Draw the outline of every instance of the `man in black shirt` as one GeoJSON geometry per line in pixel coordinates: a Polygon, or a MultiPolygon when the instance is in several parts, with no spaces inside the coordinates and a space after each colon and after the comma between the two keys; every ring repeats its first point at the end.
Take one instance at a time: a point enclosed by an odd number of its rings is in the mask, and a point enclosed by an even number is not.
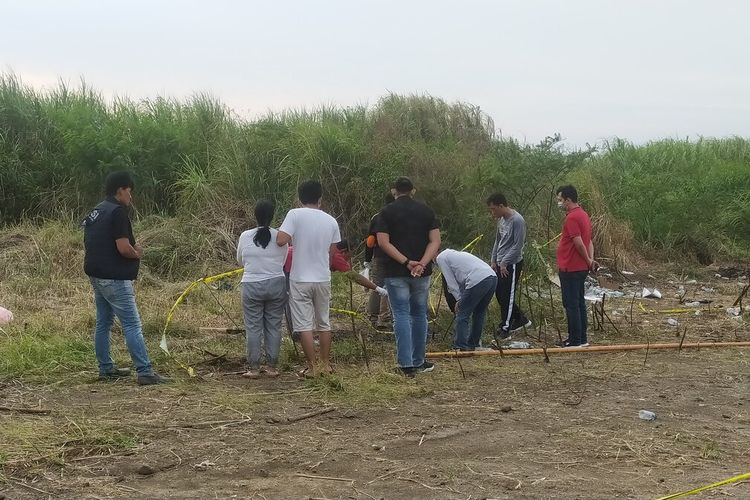
{"type": "Polygon", "coordinates": [[[135,240],[127,211],[132,201],[133,180],[128,172],[116,172],[109,175],[105,182],[106,199],[99,203],[83,221],[85,254],[84,272],[88,275],[94,291],[96,308],[95,347],[100,379],[108,379],[130,376],[129,368],[116,368],[110,356],[110,332],[115,316],[120,320],[127,347],[136,368],[138,385],[149,385],[163,383],[169,380],[153,372],[143,336],[141,322],[134,296],[133,283],[137,276],[143,251],[135,240]]]}
{"type": "Polygon", "coordinates": [[[394,185],[396,200],[382,209],[380,214],[377,232],[378,245],[387,257],[383,262],[384,277],[392,312],[397,351],[398,364],[405,376],[413,377],[416,372],[431,372],[435,365],[425,360],[427,333],[427,310],[432,262],[440,248],[440,230],[433,211],[424,204],[413,199],[415,189],[411,180],[401,176],[394,185]]]}

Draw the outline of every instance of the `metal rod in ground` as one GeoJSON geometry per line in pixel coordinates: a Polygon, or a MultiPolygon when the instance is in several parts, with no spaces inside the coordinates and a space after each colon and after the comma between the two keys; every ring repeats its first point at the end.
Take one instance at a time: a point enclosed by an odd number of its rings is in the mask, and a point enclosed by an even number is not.
{"type": "MultiPolygon", "coordinates": [[[[456,356],[456,361],[458,362],[461,374],[462,374],[462,377],[465,381],[466,377],[465,372],[462,365],[461,360],[459,355],[457,358],[456,356]]],[[[461,352],[457,350],[456,352],[461,352]]]]}
{"type": "MultiPolygon", "coordinates": [[[[367,350],[366,343],[364,337],[361,332],[358,331],[356,327],[355,317],[352,315],[350,315],[353,333],[358,337],[360,342],[362,346],[363,354],[365,361],[368,374],[370,370],[369,361],[369,356],[367,350]]],[[[350,302],[349,306],[352,311],[354,310],[353,303],[353,284],[351,280],[349,281],[350,293],[350,302]]]]}
{"type": "Polygon", "coordinates": [[[244,332],[244,328],[240,328],[240,327],[236,322],[229,314],[221,303],[216,295],[214,290],[204,281],[202,282],[207,288],[210,292],[212,296],[219,306],[227,318],[234,324],[235,328],[240,329],[244,332]]]}
{"type": "MultiPolygon", "coordinates": [[[[680,343],[666,343],[664,344],[621,344],[581,347],[547,348],[546,353],[551,354],[563,354],[632,351],[647,349],[651,350],[664,349],[680,349],[680,343]]],[[[502,351],[464,351],[430,352],[426,353],[426,357],[431,359],[442,358],[490,356],[496,356],[500,355],[507,356],[538,355],[543,354],[544,349],[538,348],[530,349],[506,349],[502,351]]],[[[750,340],[741,342],[688,343],[682,343],[682,349],[693,348],[746,347],[750,347],[750,340]]]]}
{"type": "Polygon", "coordinates": [[[441,340],[445,339],[445,338],[451,329],[455,321],[456,316],[454,315],[451,320],[448,326],[444,332],[442,337],[441,340]]]}

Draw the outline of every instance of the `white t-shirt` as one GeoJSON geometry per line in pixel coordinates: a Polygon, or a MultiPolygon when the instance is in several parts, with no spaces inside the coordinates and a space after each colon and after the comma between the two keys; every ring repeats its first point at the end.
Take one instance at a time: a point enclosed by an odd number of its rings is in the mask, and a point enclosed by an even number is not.
{"type": "Polygon", "coordinates": [[[290,280],[300,282],[330,282],[330,246],[341,241],[337,220],[322,210],[310,208],[296,208],[288,212],[279,230],[288,234],[292,237],[292,243],[294,247],[294,256],[290,273],[290,280]]]}
{"type": "Polygon", "coordinates": [[[276,242],[278,230],[270,228],[271,238],[266,248],[256,244],[253,240],[259,228],[244,231],[240,236],[237,248],[237,261],[245,268],[241,282],[257,282],[284,276],[283,267],[286,258],[287,250],[287,244],[280,248],[276,242]]]}

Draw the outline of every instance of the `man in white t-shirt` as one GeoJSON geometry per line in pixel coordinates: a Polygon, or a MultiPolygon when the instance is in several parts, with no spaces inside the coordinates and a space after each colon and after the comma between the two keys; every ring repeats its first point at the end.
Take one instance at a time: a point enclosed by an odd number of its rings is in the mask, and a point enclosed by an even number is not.
{"type": "Polygon", "coordinates": [[[298,193],[302,208],[293,209],[288,212],[279,230],[276,243],[281,246],[291,243],[294,247],[294,256],[290,273],[290,301],[294,330],[300,333],[301,342],[308,366],[299,374],[305,376],[314,376],[315,354],[313,331],[319,334],[321,367],[327,372],[331,372],[330,361],[331,331],[329,316],[331,289],[330,261],[337,244],[341,239],[337,221],[331,216],[320,209],[322,196],[322,185],[316,181],[306,181],[299,186],[298,193]]]}

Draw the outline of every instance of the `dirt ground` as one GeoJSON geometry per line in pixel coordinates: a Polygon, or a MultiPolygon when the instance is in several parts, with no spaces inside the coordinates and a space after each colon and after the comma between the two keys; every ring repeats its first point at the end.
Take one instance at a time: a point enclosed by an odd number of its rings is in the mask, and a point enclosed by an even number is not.
{"type": "MultiPolygon", "coordinates": [[[[374,358],[369,375],[360,363],[340,363],[334,376],[304,382],[287,372],[278,379],[245,380],[230,373],[242,367],[239,356],[202,369],[199,381],[182,378],[167,386],[139,388],[131,380],[106,383],[95,381],[95,372],[75,373],[56,381],[40,383],[9,376],[0,380],[0,406],[46,409],[46,415],[0,411],[0,497],[17,500],[41,498],[241,498],[385,498],[652,498],[697,487],[750,471],[750,349],[703,349],[697,350],[551,355],[549,364],[540,357],[499,357],[437,361],[437,370],[408,381],[392,373],[388,355],[374,358]],[[657,413],[656,421],[639,420],[638,411],[644,409],[657,413]]],[[[684,286],[691,297],[712,296],[714,311],[663,314],[661,310],[681,307],[673,293],[686,279],[676,276],[669,285],[665,275],[662,301],[613,299],[607,309],[615,325],[589,334],[595,344],[674,341],[688,327],[685,341],[750,340],[746,324],[728,317],[725,311],[740,287],[736,279],[709,278],[684,286]],[[670,316],[679,318],[680,328],[665,324],[670,316]],[[634,322],[630,325],[630,303],[634,304],[634,322]]],[[[750,485],[746,481],[704,493],[703,497],[750,498],[750,485]]],[[[538,331],[526,337],[537,346],[538,331]]]]}

